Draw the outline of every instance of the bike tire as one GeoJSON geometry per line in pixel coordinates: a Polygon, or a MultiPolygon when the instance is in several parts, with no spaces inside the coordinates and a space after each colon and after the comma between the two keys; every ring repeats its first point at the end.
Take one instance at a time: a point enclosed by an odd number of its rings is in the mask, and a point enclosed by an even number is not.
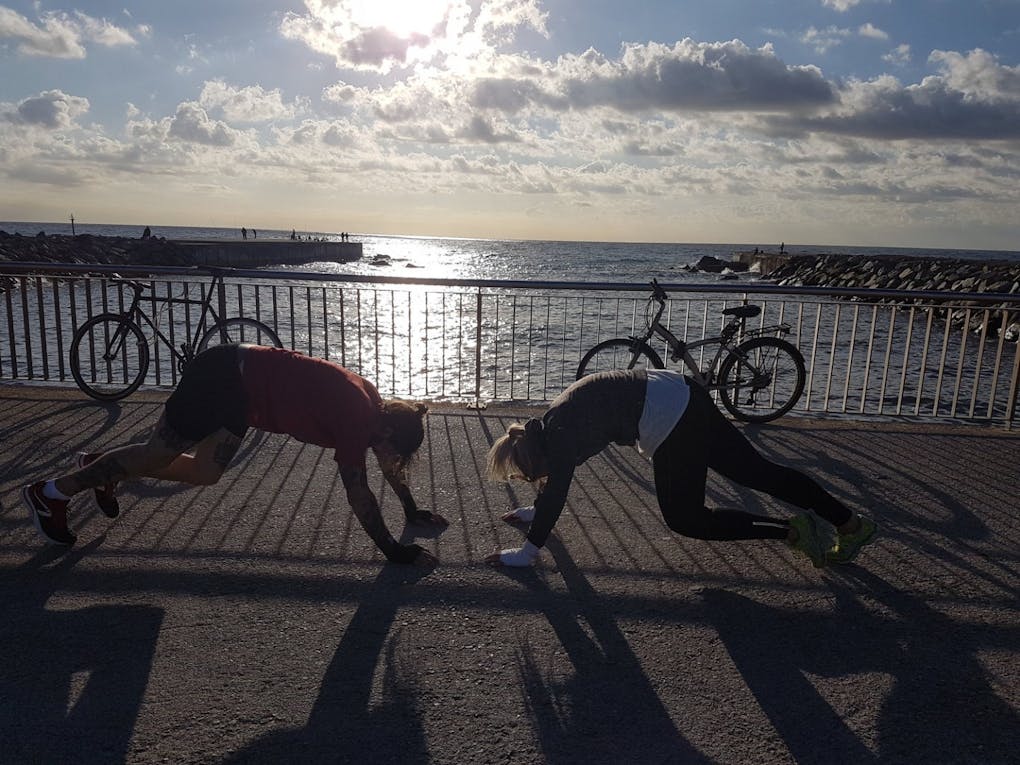
{"type": "Polygon", "coordinates": [[[243,317],[231,317],[218,322],[209,329],[202,337],[196,351],[200,353],[210,346],[229,343],[249,343],[257,345],[264,345],[282,348],[283,344],[274,330],[267,325],[255,319],[243,317]]]}
{"type": "Polygon", "coordinates": [[[660,356],[646,343],[623,338],[614,338],[599,343],[586,353],[579,364],[576,376],[578,380],[588,374],[611,370],[628,370],[638,368],[656,368],[661,369],[665,366],[660,356]]]}
{"type": "Polygon", "coordinates": [[[720,398],[725,408],[737,419],[752,423],[762,423],[776,419],[791,410],[803,393],[806,377],[806,368],[803,356],[793,344],[779,338],[766,336],[753,338],[737,345],[721,364],[718,378],[720,398]],[[763,401],[759,398],[763,393],[768,394],[763,401]]]}
{"type": "Polygon", "coordinates": [[[70,366],[72,375],[79,388],[92,398],[102,401],[113,401],[121,399],[136,391],[144,380],[149,367],[150,353],[148,342],[141,328],[135,323],[121,314],[108,313],[98,315],[86,321],[75,332],[70,345],[70,366]]]}

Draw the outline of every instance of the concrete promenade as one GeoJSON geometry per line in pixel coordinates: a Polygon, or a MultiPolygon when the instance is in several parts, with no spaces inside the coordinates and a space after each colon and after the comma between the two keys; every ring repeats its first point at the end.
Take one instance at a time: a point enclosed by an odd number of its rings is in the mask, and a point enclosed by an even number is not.
{"type": "MultiPolygon", "coordinates": [[[[531,501],[530,489],[487,483],[482,476],[490,442],[529,410],[434,407],[411,485],[421,505],[446,515],[449,528],[417,538],[441,560],[434,569],[387,565],[351,517],[330,453],[275,435],[249,435],[235,464],[218,485],[195,489],[151,481],[123,486],[121,518],[110,522],[82,496],[72,506],[79,544],[65,553],[40,542],[19,500],[20,485],[65,470],[78,449],[99,450],[146,436],[166,394],[142,392],[116,405],[100,405],[69,389],[0,386],[0,759],[1,763],[466,763],[1016,763],[1020,754],[1020,621],[1019,436],[995,428],[789,418],[744,432],[772,459],[806,469],[849,504],[868,509],[882,526],[882,537],[853,565],[818,572],[777,542],[707,543],[671,535],[657,511],[649,466],[635,450],[613,448],[580,467],[565,513],[534,570],[494,570],[481,562],[491,550],[517,544],[523,532],[497,519],[507,505],[531,501]]],[[[708,501],[787,516],[791,509],[710,476],[708,501]]],[[[372,482],[393,532],[403,531],[399,506],[372,464],[372,482]]]]}

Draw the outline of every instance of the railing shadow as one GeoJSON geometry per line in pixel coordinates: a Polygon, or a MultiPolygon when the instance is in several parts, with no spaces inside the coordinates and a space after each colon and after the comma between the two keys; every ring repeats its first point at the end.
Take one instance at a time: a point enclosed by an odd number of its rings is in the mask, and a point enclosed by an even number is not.
{"type": "Polygon", "coordinates": [[[537,603],[534,607],[544,615],[566,652],[574,673],[564,681],[551,676],[544,670],[545,658],[532,648],[526,634],[517,636],[518,669],[525,706],[538,736],[544,763],[615,762],[708,763],[708,759],[694,748],[680,733],[613,616],[611,607],[605,603],[554,535],[546,543],[576,608],[566,608],[565,597],[552,591],[541,574],[533,569],[503,570],[505,574],[523,583],[537,603]]]}
{"type": "Polygon", "coordinates": [[[773,607],[729,591],[711,588],[703,592],[705,611],[758,704],[798,763],[925,762],[929,763],[1004,762],[1020,744],[1020,715],[995,692],[976,654],[983,648],[1018,644],[1020,629],[972,625],[963,634],[958,623],[933,610],[919,599],[897,589],[862,568],[852,566],[835,573],[829,583],[836,598],[836,614],[798,613],[773,607]],[[813,684],[809,675],[848,678],[836,708],[813,684]],[[878,709],[871,706],[877,674],[890,676],[893,684],[878,709]],[[862,598],[875,599],[890,611],[889,617],[863,607],[862,598]],[[866,743],[853,729],[874,726],[875,741],[866,743]]]}
{"type": "Polygon", "coordinates": [[[0,757],[4,762],[77,762],[85,765],[125,761],[147,685],[164,614],[163,608],[139,605],[105,605],[56,611],[45,608],[48,598],[74,576],[73,566],[101,545],[102,539],[62,555],[53,549],[43,550],[0,580],[0,637],[4,658],[0,665],[0,757]]]}
{"type": "Polygon", "coordinates": [[[430,761],[421,718],[421,695],[411,672],[402,670],[405,635],[400,628],[394,628],[395,615],[408,599],[408,588],[427,575],[428,570],[390,564],[385,566],[364,592],[357,611],[347,626],[324,676],[306,724],[301,728],[272,731],[226,759],[225,763],[242,764],[294,762],[311,763],[425,763],[430,761]],[[381,703],[371,703],[376,666],[384,665],[381,703]]]}

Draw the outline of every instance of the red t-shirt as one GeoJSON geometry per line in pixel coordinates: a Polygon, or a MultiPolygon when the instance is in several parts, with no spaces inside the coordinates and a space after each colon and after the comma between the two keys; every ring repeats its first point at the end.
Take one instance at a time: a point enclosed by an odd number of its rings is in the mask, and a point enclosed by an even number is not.
{"type": "Polygon", "coordinates": [[[366,451],[381,413],[381,398],[376,388],[367,380],[335,363],[288,350],[261,346],[246,346],[243,358],[243,378],[247,401],[247,421],[250,426],[270,432],[287,434],[303,442],[334,449],[336,463],[364,468],[366,451]]]}

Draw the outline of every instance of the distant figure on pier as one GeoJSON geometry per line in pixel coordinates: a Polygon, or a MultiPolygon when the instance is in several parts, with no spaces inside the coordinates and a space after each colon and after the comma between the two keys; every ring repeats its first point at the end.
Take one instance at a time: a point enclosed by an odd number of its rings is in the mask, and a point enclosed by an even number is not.
{"type": "Polygon", "coordinates": [[[759,253],[759,248],[756,246],[754,250],[754,255],[758,255],[759,253]]]}
{"type": "Polygon", "coordinates": [[[292,234],[291,232],[290,239],[292,240],[296,240],[297,238],[295,229],[292,229],[292,234]]]}
{"type": "Polygon", "coordinates": [[[252,231],[253,238],[257,239],[257,232],[254,228],[250,231],[252,231]]]}
{"type": "Polygon", "coordinates": [[[149,239],[151,236],[151,232],[150,227],[146,226],[143,231],[141,238],[145,240],[149,239]]]}
{"type": "Polygon", "coordinates": [[[785,243],[781,243],[781,244],[779,252],[781,254],[785,254],[785,243]]]}
{"type": "Polygon", "coordinates": [[[242,238],[247,241],[247,229],[243,226],[241,230],[242,238]]]}

